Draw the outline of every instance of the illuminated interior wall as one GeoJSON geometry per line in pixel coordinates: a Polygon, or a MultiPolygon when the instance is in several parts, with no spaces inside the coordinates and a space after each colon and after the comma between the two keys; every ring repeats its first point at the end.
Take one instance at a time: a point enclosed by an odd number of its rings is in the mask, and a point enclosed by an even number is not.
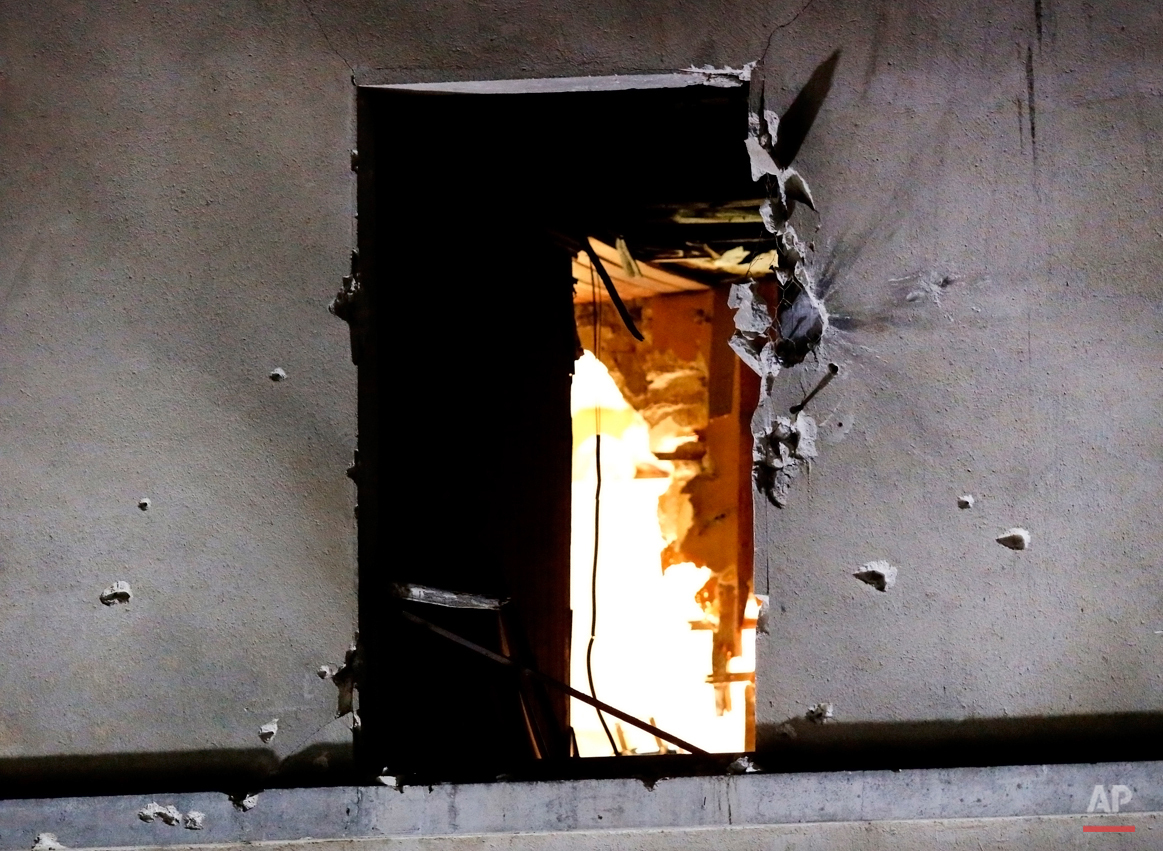
{"type": "MultiPolygon", "coordinates": [[[[647,423],[623,398],[605,366],[588,351],[577,363],[572,393],[574,431],[571,568],[571,605],[573,612],[571,684],[587,692],[586,652],[590,637],[597,433],[601,433],[601,485],[597,571],[597,625],[592,656],[594,684],[598,698],[710,751],[744,750],[747,707],[745,682],[730,683],[730,710],[718,711],[715,686],[706,681],[712,670],[712,630],[697,595],[713,574],[709,568],[686,562],[662,569],[661,554],[666,545],[659,522],[659,499],[671,485],[674,464],[659,460],[651,453],[647,423]]],[[[571,717],[581,755],[608,755],[612,751],[593,708],[573,699],[571,717]]],[[[647,733],[607,717],[619,747],[643,753],[658,753],[661,745],[647,733]]],[[[754,671],[754,628],[744,630],[744,654],[729,661],[732,672],[754,671]]]]}

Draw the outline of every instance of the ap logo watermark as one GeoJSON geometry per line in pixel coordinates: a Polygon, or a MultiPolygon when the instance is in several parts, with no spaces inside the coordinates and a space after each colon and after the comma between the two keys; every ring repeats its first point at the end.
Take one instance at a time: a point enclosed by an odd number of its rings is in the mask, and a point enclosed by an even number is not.
{"type": "Polygon", "coordinates": [[[1121,806],[1127,804],[1133,797],[1131,789],[1127,786],[1119,784],[1111,786],[1109,796],[1104,785],[1099,784],[1094,786],[1087,812],[1119,813],[1121,806]]]}

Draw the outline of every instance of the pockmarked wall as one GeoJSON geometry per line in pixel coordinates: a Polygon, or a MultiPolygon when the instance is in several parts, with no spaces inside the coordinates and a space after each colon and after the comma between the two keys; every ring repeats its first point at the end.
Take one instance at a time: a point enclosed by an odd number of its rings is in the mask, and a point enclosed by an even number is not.
{"type": "MultiPolygon", "coordinates": [[[[832,322],[819,359],[781,377],[791,406],[830,359],[842,372],[808,407],[821,424],[820,454],[784,509],[764,508],[757,519],[756,591],[771,595],[770,629],[758,644],[759,723],[774,724],[827,700],[841,722],[1156,710],[1162,697],[1154,653],[1160,608],[1160,296],[1154,261],[1163,245],[1159,195],[1160,23],[1155,4],[810,2],[409,4],[360,2],[76,3],[0,3],[0,556],[1,756],[258,747],[257,726],[279,717],[275,753],[289,753],[333,714],[334,690],[314,670],[341,659],[354,622],[353,488],[343,475],[354,441],[355,380],[345,327],[325,313],[347,264],[352,238],[353,77],[360,84],[667,71],[702,64],[739,66],[773,45],[767,68],[788,99],[833,48],[843,52],[833,89],[798,159],[823,215],[797,212],[796,229],[810,241],[832,322]],[[882,595],[850,574],[877,558],[899,567],[897,584],[882,595]],[[117,579],[133,587],[130,603],[105,608],[97,596],[117,579]],[[1030,548],[1011,552],[993,539],[1015,525],[1030,530],[1030,548]]],[[[623,131],[666,135],[664,120],[623,131]]]]}
{"type": "MultiPolygon", "coordinates": [[[[344,475],[354,444],[355,375],[345,326],[326,313],[352,246],[351,77],[300,4],[12,3],[0,7],[0,579],[0,757],[266,749],[282,756],[303,746],[335,714],[337,690],[314,673],[321,664],[342,662],[354,625],[353,485],[344,475]],[[128,582],[133,597],[126,604],[102,605],[100,593],[116,581],[128,582]],[[259,727],[277,717],[280,727],[268,749],[259,738],[259,727]]],[[[318,736],[349,738],[338,721],[318,736]]]]}

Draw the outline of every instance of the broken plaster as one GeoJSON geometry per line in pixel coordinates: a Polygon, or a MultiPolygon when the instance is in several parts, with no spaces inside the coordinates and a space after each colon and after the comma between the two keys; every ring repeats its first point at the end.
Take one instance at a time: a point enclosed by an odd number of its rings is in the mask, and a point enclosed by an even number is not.
{"type": "Polygon", "coordinates": [[[269,722],[261,726],[258,733],[260,740],[264,743],[269,743],[276,735],[278,731],[278,718],[274,718],[269,722]]]}
{"type": "Polygon", "coordinates": [[[854,577],[882,592],[886,591],[895,585],[898,569],[887,561],[877,560],[866,564],[859,570],[853,573],[854,577]]]}
{"type": "Polygon", "coordinates": [[[1013,550],[1024,550],[1029,546],[1031,538],[1029,531],[1023,528],[1015,527],[1008,530],[994,540],[1001,545],[1013,550]]]}
{"type": "Polygon", "coordinates": [[[183,818],[182,812],[172,805],[163,806],[155,802],[151,802],[138,811],[137,815],[143,822],[152,822],[159,819],[166,824],[173,826],[179,824],[183,818]]]}
{"type": "Polygon", "coordinates": [[[106,588],[100,595],[100,602],[107,606],[128,603],[132,597],[132,591],[128,582],[122,581],[118,581],[106,588]]]}
{"type": "Polygon", "coordinates": [[[32,851],[59,851],[67,847],[59,841],[55,834],[47,832],[43,832],[37,834],[34,844],[32,846],[32,851]]]}
{"type": "Polygon", "coordinates": [[[358,650],[358,633],[345,653],[345,661],[337,670],[328,665],[323,666],[316,672],[322,679],[330,678],[337,688],[337,705],[335,717],[338,718],[348,714],[352,714],[353,731],[359,727],[359,718],[354,709],[354,694],[358,684],[359,655],[358,650]]]}
{"type": "Polygon", "coordinates": [[[729,66],[715,67],[708,64],[697,68],[693,66],[683,69],[684,73],[694,76],[703,84],[715,87],[737,87],[743,82],[749,82],[757,63],[753,61],[745,64],[740,68],[733,68],[729,66]]]}
{"type": "Polygon", "coordinates": [[[806,720],[819,724],[824,724],[834,720],[834,712],[832,703],[822,702],[816,704],[809,708],[805,715],[806,720]]]}
{"type": "Polygon", "coordinates": [[[185,815],[184,828],[191,830],[200,830],[204,829],[205,814],[199,811],[190,811],[185,815]]]}
{"type": "MultiPolygon", "coordinates": [[[[828,315],[816,291],[814,280],[805,262],[807,250],[789,221],[798,201],[813,210],[817,208],[805,178],[789,166],[807,128],[793,128],[788,141],[781,146],[779,117],[766,103],[764,91],[764,66],[762,58],[751,67],[748,130],[745,141],[753,180],[764,184],[768,196],[760,205],[759,214],[775,245],[774,263],[770,264],[778,281],[778,301],[773,312],[754,278],[732,285],[727,304],[736,310],[730,347],[750,369],[763,378],[760,401],[752,419],[753,453],[753,482],[779,508],[786,504],[791,483],[816,455],[817,424],[802,411],[803,404],[794,409],[795,419],[776,413],[772,390],[780,369],[800,363],[816,348],[828,327],[828,315]]],[[[834,56],[817,73],[834,63],[834,56]]],[[[829,364],[832,376],[839,368],[829,364]]]]}
{"type": "Polygon", "coordinates": [[[245,812],[254,808],[258,802],[258,793],[238,793],[230,796],[230,800],[236,809],[245,812]]]}

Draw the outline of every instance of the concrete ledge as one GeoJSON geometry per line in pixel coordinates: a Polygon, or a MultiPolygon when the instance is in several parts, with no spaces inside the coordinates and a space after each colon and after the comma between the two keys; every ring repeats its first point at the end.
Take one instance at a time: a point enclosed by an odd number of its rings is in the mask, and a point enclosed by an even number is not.
{"type": "MultiPolygon", "coordinates": [[[[660,835],[681,831],[694,837],[700,831],[817,823],[862,823],[848,829],[853,837],[867,835],[871,823],[1062,817],[1081,838],[1082,818],[1092,808],[1092,820],[1159,830],[1158,814],[1163,810],[1163,762],[797,774],[755,774],[664,779],[650,786],[632,779],[445,785],[396,789],[385,787],[286,789],[262,792],[251,810],[238,810],[224,794],[212,793],[0,801],[0,849],[30,849],[38,833],[51,832],[68,847],[124,847],[287,842],[309,839],[341,842],[411,838],[525,834],[591,834],[613,839],[615,832],[660,835]],[[204,812],[204,829],[195,831],[138,818],[138,810],[154,801],[185,811],[204,812]]],[[[1125,844],[1126,836],[1105,835],[1109,847],[1150,847],[1125,844]]],[[[482,847],[538,847],[534,845],[497,845],[491,840],[482,847]]]]}

